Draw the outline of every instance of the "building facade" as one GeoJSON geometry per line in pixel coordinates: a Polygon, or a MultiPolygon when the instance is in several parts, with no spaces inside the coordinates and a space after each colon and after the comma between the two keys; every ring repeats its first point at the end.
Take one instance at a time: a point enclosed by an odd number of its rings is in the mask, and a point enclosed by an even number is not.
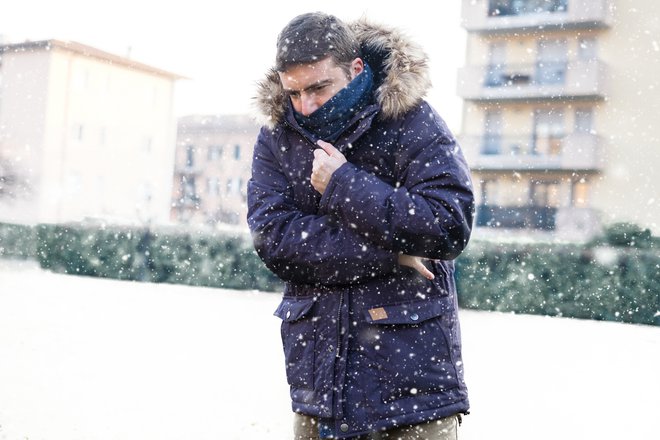
{"type": "Polygon", "coordinates": [[[34,224],[40,222],[65,222],[95,220],[134,224],[162,223],[168,222],[175,146],[176,123],[173,114],[173,91],[177,75],[78,43],[49,40],[0,46],[0,154],[1,172],[12,177],[0,199],[0,221],[34,224]]]}
{"type": "Polygon", "coordinates": [[[590,238],[605,224],[621,221],[633,222],[658,232],[660,224],[660,198],[656,195],[660,181],[654,170],[660,163],[660,126],[655,121],[660,110],[660,55],[657,36],[660,31],[658,8],[653,1],[605,0],[464,0],[462,6],[462,24],[468,32],[466,66],[458,72],[458,93],[464,100],[463,124],[460,139],[473,171],[477,201],[477,226],[494,233],[514,231],[577,240],[590,238]]]}
{"type": "Polygon", "coordinates": [[[175,172],[172,197],[171,217],[174,222],[205,224],[213,226],[232,226],[247,229],[246,185],[250,177],[253,146],[260,127],[250,117],[241,115],[211,116],[190,115],[179,119],[178,124],[175,172]]]}

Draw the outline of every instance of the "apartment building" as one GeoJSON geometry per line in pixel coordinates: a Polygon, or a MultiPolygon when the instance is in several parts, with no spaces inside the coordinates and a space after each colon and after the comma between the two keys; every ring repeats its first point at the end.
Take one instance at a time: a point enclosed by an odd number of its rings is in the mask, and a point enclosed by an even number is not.
{"type": "Polygon", "coordinates": [[[532,235],[579,240],[589,238],[605,224],[620,221],[630,221],[660,232],[660,199],[657,195],[660,181],[655,169],[660,163],[660,127],[657,122],[660,106],[660,60],[658,7],[653,1],[609,0],[462,0],[462,23],[468,34],[466,66],[459,70],[457,90],[464,101],[463,124],[460,139],[473,172],[478,206],[476,224],[483,233],[517,232],[532,235]]]}
{"type": "Polygon", "coordinates": [[[179,119],[178,124],[176,160],[172,200],[171,219],[176,222],[206,224],[214,226],[229,225],[247,229],[246,185],[250,177],[253,146],[260,128],[254,120],[244,115],[205,116],[191,115],[179,119]]]}
{"type": "Polygon", "coordinates": [[[0,45],[0,167],[13,183],[0,195],[0,221],[30,224],[41,222],[64,222],[96,220],[135,224],[168,222],[175,146],[176,124],[173,114],[173,91],[178,75],[79,43],[55,40],[0,45]]]}

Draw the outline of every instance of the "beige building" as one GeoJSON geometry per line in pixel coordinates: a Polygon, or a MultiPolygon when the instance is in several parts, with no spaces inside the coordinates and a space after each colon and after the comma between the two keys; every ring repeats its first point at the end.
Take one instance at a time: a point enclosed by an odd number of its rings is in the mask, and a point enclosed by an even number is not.
{"type": "Polygon", "coordinates": [[[463,128],[460,140],[472,168],[477,196],[477,226],[494,233],[514,231],[576,240],[588,238],[604,224],[628,220],[660,233],[660,176],[655,170],[660,164],[660,75],[660,17],[658,4],[651,0],[462,0],[462,21],[468,32],[466,66],[458,74],[458,93],[464,100],[463,128]]]}
{"type": "Polygon", "coordinates": [[[216,226],[234,226],[247,229],[246,184],[250,177],[253,146],[260,128],[249,116],[235,115],[226,116],[189,116],[180,118],[178,123],[177,146],[171,217],[173,221],[184,223],[201,223],[216,226]]]}
{"type": "Polygon", "coordinates": [[[176,127],[173,115],[173,91],[177,75],[78,43],[50,40],[0,46],[0,167],[3,173],[11,175],[14,183],[0,197],[0,221],[33,224],[39,222],[63,222],[99,219],[122,223],[161,223],[169,221],[169,214],[176,127]]]}

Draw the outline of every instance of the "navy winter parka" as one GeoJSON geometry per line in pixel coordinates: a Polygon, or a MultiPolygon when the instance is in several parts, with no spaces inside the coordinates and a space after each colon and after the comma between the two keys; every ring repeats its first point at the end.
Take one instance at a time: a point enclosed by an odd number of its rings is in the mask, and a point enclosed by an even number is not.
{"type": "Polygon", "coordinates": [[[347,438],[372,431],[418,423],[466,412],[469,405],[463,375],[453,260],[465,248],[471,232],[474,204],[469,170],[455,139],[434,109],[422,99],[429,86],[426,55],[398,31],[362,22],[352,23],[362,44],[363,57],[375,71],[375,102],[356,115],[334,144],[348,159],[332,176],[323,197],[311,186],[310,177],[316,140],[298,125],[283,94],[277,73],[271,70],[260,86],[258,104],[270,122],[262,128],[254,149],[252,176],[248,184],[248,220],[257,252],[269,269],[286,282],[283,299],[275,314],[282,319],[281,331],[293,411],[321,418],[322,434],[336,438],[347,438]],[[397,264],[399,253],[428,258],[435,280],[427,280],[414,270],[397,264]]]}

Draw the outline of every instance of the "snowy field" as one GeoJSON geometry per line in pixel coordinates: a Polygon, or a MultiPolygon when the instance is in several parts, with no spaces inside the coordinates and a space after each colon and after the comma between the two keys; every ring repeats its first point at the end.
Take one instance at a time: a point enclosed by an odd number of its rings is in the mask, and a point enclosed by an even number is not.
{"type": "MultiPolygon", "coordinates": [[[[32,264],[0,260],[0,440],[127,440],[250,439],[287,440],[291,438],[291,418],[279,336],[279,320],[271,314],[279,303],[278,295],[170,285],[145,284],[60,275],[39,270],[32,264]]],[[[472,414],[465,419],[459,435],[462,440],[509,439],[660,439],[660,328],[556,318],[461,311],[467,383],[470,389],[472,414]]]]}

